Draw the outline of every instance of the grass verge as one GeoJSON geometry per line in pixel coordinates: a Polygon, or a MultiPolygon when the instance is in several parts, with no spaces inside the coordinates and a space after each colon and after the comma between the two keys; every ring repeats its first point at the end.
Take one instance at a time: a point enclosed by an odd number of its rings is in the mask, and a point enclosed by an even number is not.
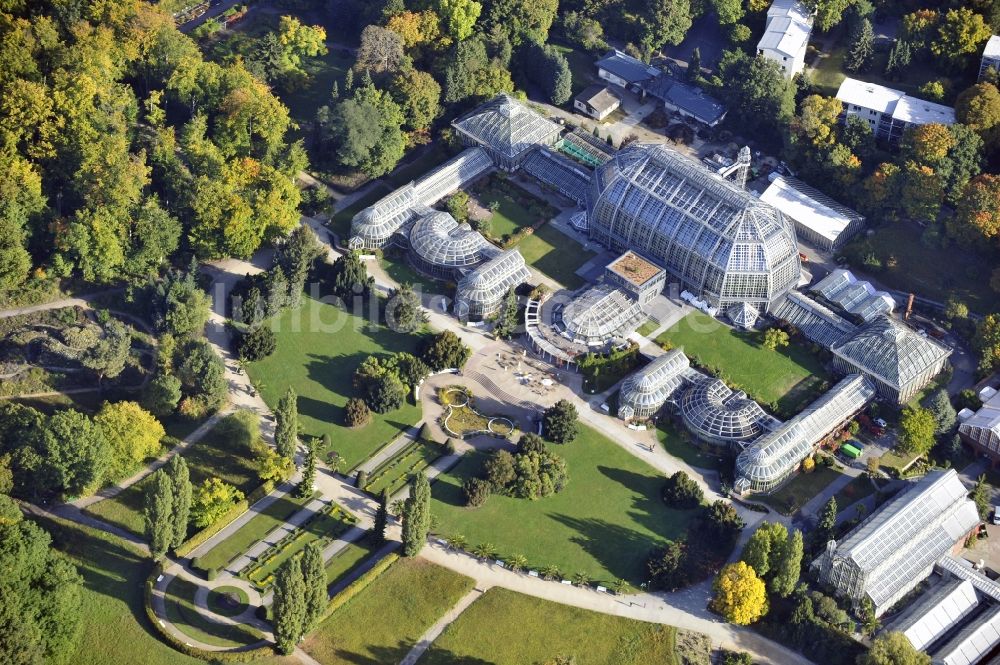
{"type": "Polygon", "coordinates": [[[485,542],[493,544],[501,556],[520,554],[526,557],[530,567],[557,566],[564,575],[583,574],[606,585],[619,577],[637,586],[646,579],[646,560],[651,550],[666,540],[680,537],[697,511],[671,509],[662,502],[660,494],[664,480],[656,471],[595,430],[583,426],[575,442],[551,448],[566,460],[569,482],[560,493],[534,501],[494,495],[480,508],[467,508],[461,487],[466,477],[481,476],[486,455],[477,452],[468,456],[434,483],[432,512],[439,520],[438,533],[448,536],[463,535],[471,547],[485,542]]]}
{"type": "Polygon", "coordinates": [[[473,580],[420,559],[400,559],[362,591],[320,624],[301,646],[305,651],[325,665],[342,665],[362,663],[398,663],[427,629],[473,587],[473,580]]]}
{"type": "Polygon", "coordinates": [[[812,473],[799,473],[776,492],[766,497],[761,497],[761,501],[785,515],[794,514],[810,500],[821,492],[831,483],[843,475],[838,470],[818,464],[812,473]]]}
{"type": "Polygon", "coordinates": [[[202,616],[195,605],[194,597],[198,587],[193,583],[177,576],[165,589],[165,607],[168,620],[179,630],[189,637],[199,642],[219,647],[234,648],[254,643],[261,639],[261,634],[256,630],[248,626],[216,623],[202,616]]]}
{"type": "MultiPolygon", "coordinates": [[[[679,662],[676,654],[677,630],[672,627],[613,616],[559,604],[499,588],[492,588],[462,613],[433,644],[421,661],[422,665],[453,665],[460,662],[469,665],[521,665],[525,663],[571,662],[580,665],[614,664],[619,665],[673,665],[679,662]]],[[[683,662],[708,662],[710,651],[705,648],[699,658],[683,662]]]]}

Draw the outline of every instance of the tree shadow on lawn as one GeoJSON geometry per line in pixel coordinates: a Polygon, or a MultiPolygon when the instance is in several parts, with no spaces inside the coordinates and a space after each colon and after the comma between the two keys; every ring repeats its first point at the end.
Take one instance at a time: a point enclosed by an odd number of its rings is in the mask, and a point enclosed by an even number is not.
{"type": "Polygon", "coordinates": [[[689,521],[688,516],[693,515],[697,509],[680,509],[667,505],[662,501],[661,492],[665,481],[664,477],[636,473],[628,470],[598,465],[598,470],[608,478],[619,483],[639,496],[633,496],[632,504],[633,510],[629,512],[629,516],[638,523],[665,539],[673,540],[682,537],[689,521]],[[674,514],[678,515],[677,523],[664,523],[660,519],[663,515],[668,518],[674,514]]]}
{"type": "Polygon", "coordinates": [[[361,352],[355,352],[336,355],[331,354],[307,353],[308,361],[305,365],[307,378],[317,383],[326,390],[336,395],[347,397],[353,394],[352,375],[359,365],[371,355],[381,356],[385,354],[372,354],[361,352]]]}
{"type": "MultiPolygon", "coordinates": [[[[571,542],[581,547],[615,578],[624,579],[635,586],[648,580],[644,564],[652,550],[663,545],[663,540],[652,540],[637,531],[601,519],[589,518],[578,518],[563,514],[549,513],[549,517],[576,531],[579,535],[569,538],[571,542]]],[[[564,576],[583,571],[563,570],[564,576]]],[[[614,580],[596,580],[602,582],[609,583],[614,580]]]]}
{"type": "MultiPolygon", "coordinates": [[[[332,425],[343,426],[344,414],[344,407],[335,404],[330,402],[299,395],[297,398],[298,413],[302,416],[309,417],[322,422],[328,423],[332,425]]],[[[309,434],[318,436],[321,434],[314,431],[309,434]]]]}
{"type": "Polygon", "coordinates": [[[466,456],[446,474],[437,477],[432,486],[432,497],[447,505],[462,508],[466,507],[466,500],[461,486],[467,478],[483,475],[483,467],[487,456],[479,451],[466,456]]]}
{"type": "MultiPolygon", "coordinates": [[[[348,663],[355,665],[383,665],[387,663],[398,663],[408,654],[413,645],[399,640],[396,646],[387,647],[383,646],[371,646],[367,648],[369,655],[354,652],[344,649],[337,649],[335,653],[336,657],[348,663]]],[[[461,655],[431,646],[424,656],[420,658],[420,662],[436,665],[494,665],[493,662],[461,655]]]]}

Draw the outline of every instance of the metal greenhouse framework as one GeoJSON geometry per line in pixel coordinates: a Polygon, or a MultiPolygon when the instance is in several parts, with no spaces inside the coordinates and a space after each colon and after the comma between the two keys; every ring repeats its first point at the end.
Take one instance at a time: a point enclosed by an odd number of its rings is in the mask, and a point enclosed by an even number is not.
{"type": "Polygon", "coordinates": [[[459,224],[449,213],[434,211],[417,220],[412,226],[409,234],[410,260],[414,267],[430,276],[442,279],[453,279],[458,277],[462,270],[471,268],[500,254],[502,250],[493,245],[467,224],[459,224]]]}
{"type": "Polygon", "coordinates": [[[602,346],[613,339],[627,336],[641,324],[645,317],[638,303],[620,290],[604,284],[600,284],[589,289],[562,308],[562,322],[565,336],[577,343],[593,346],[602,346]]]}
{"type": "Polygon", "coordinates": [[[530,273],[518,249],[510,249],[477,267],[460,280],[457,285],[455,311],[458,316],[479,319],[487,317],[497,312],[509,290],[527,281],[530,277],[530,273]]]}
{"type": "Polygon", "coordinates": [[[732,390],[719,379],[708,377],[685,390],[680,400],[680,411],[685,425],[702,439],[707,442],[726,446],[755,438],[763,432],[765,426],[774,420],[756,402],[748,398],[744,392],[732,390]]]}
{"type": "Polygon", "coordinates": [[[619,416],[624,419],[633,418],[642,419],[650,417],[657,413],[663,406],[687,381],[685,376],[690,367],[689,360],[680,349],[672,349],[651,362],[645,367],[632,374],[623,382],[619,397],[619,416]]]}

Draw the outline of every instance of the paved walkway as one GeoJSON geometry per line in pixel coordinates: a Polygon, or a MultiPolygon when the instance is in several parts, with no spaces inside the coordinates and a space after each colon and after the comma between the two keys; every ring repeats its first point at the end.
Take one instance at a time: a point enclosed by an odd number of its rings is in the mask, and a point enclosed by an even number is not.
{"type": "Polygon", "coordinates": [[[425,632],[398,665],[415,665],[419,659],[443,631],[489,588],[476,587],[464,596],[447,612],[425,632]]]}
{"type": "Polygon", "coordinates": [[[415,425],[408,428],[404,431],[393,441],[381,449],[374,455],[357,467],[357,471],[363,471],[369,474],[405,447],[417,440],[420,430],[420,425],[415,425]]]}

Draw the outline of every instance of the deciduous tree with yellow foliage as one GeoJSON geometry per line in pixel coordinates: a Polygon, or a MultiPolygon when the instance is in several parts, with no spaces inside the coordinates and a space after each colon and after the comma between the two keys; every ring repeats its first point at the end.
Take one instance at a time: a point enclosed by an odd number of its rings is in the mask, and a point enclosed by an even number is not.
{"type": "Polygon", "coordinates": [[[765,585],[752,568],[742,561],[724,566],[713,583],[714,596],[711,603],[711,608],[723,616],[727,621],[739,625],[748,625],[760,619],[768,611],[768,604],[765,585]]]}

